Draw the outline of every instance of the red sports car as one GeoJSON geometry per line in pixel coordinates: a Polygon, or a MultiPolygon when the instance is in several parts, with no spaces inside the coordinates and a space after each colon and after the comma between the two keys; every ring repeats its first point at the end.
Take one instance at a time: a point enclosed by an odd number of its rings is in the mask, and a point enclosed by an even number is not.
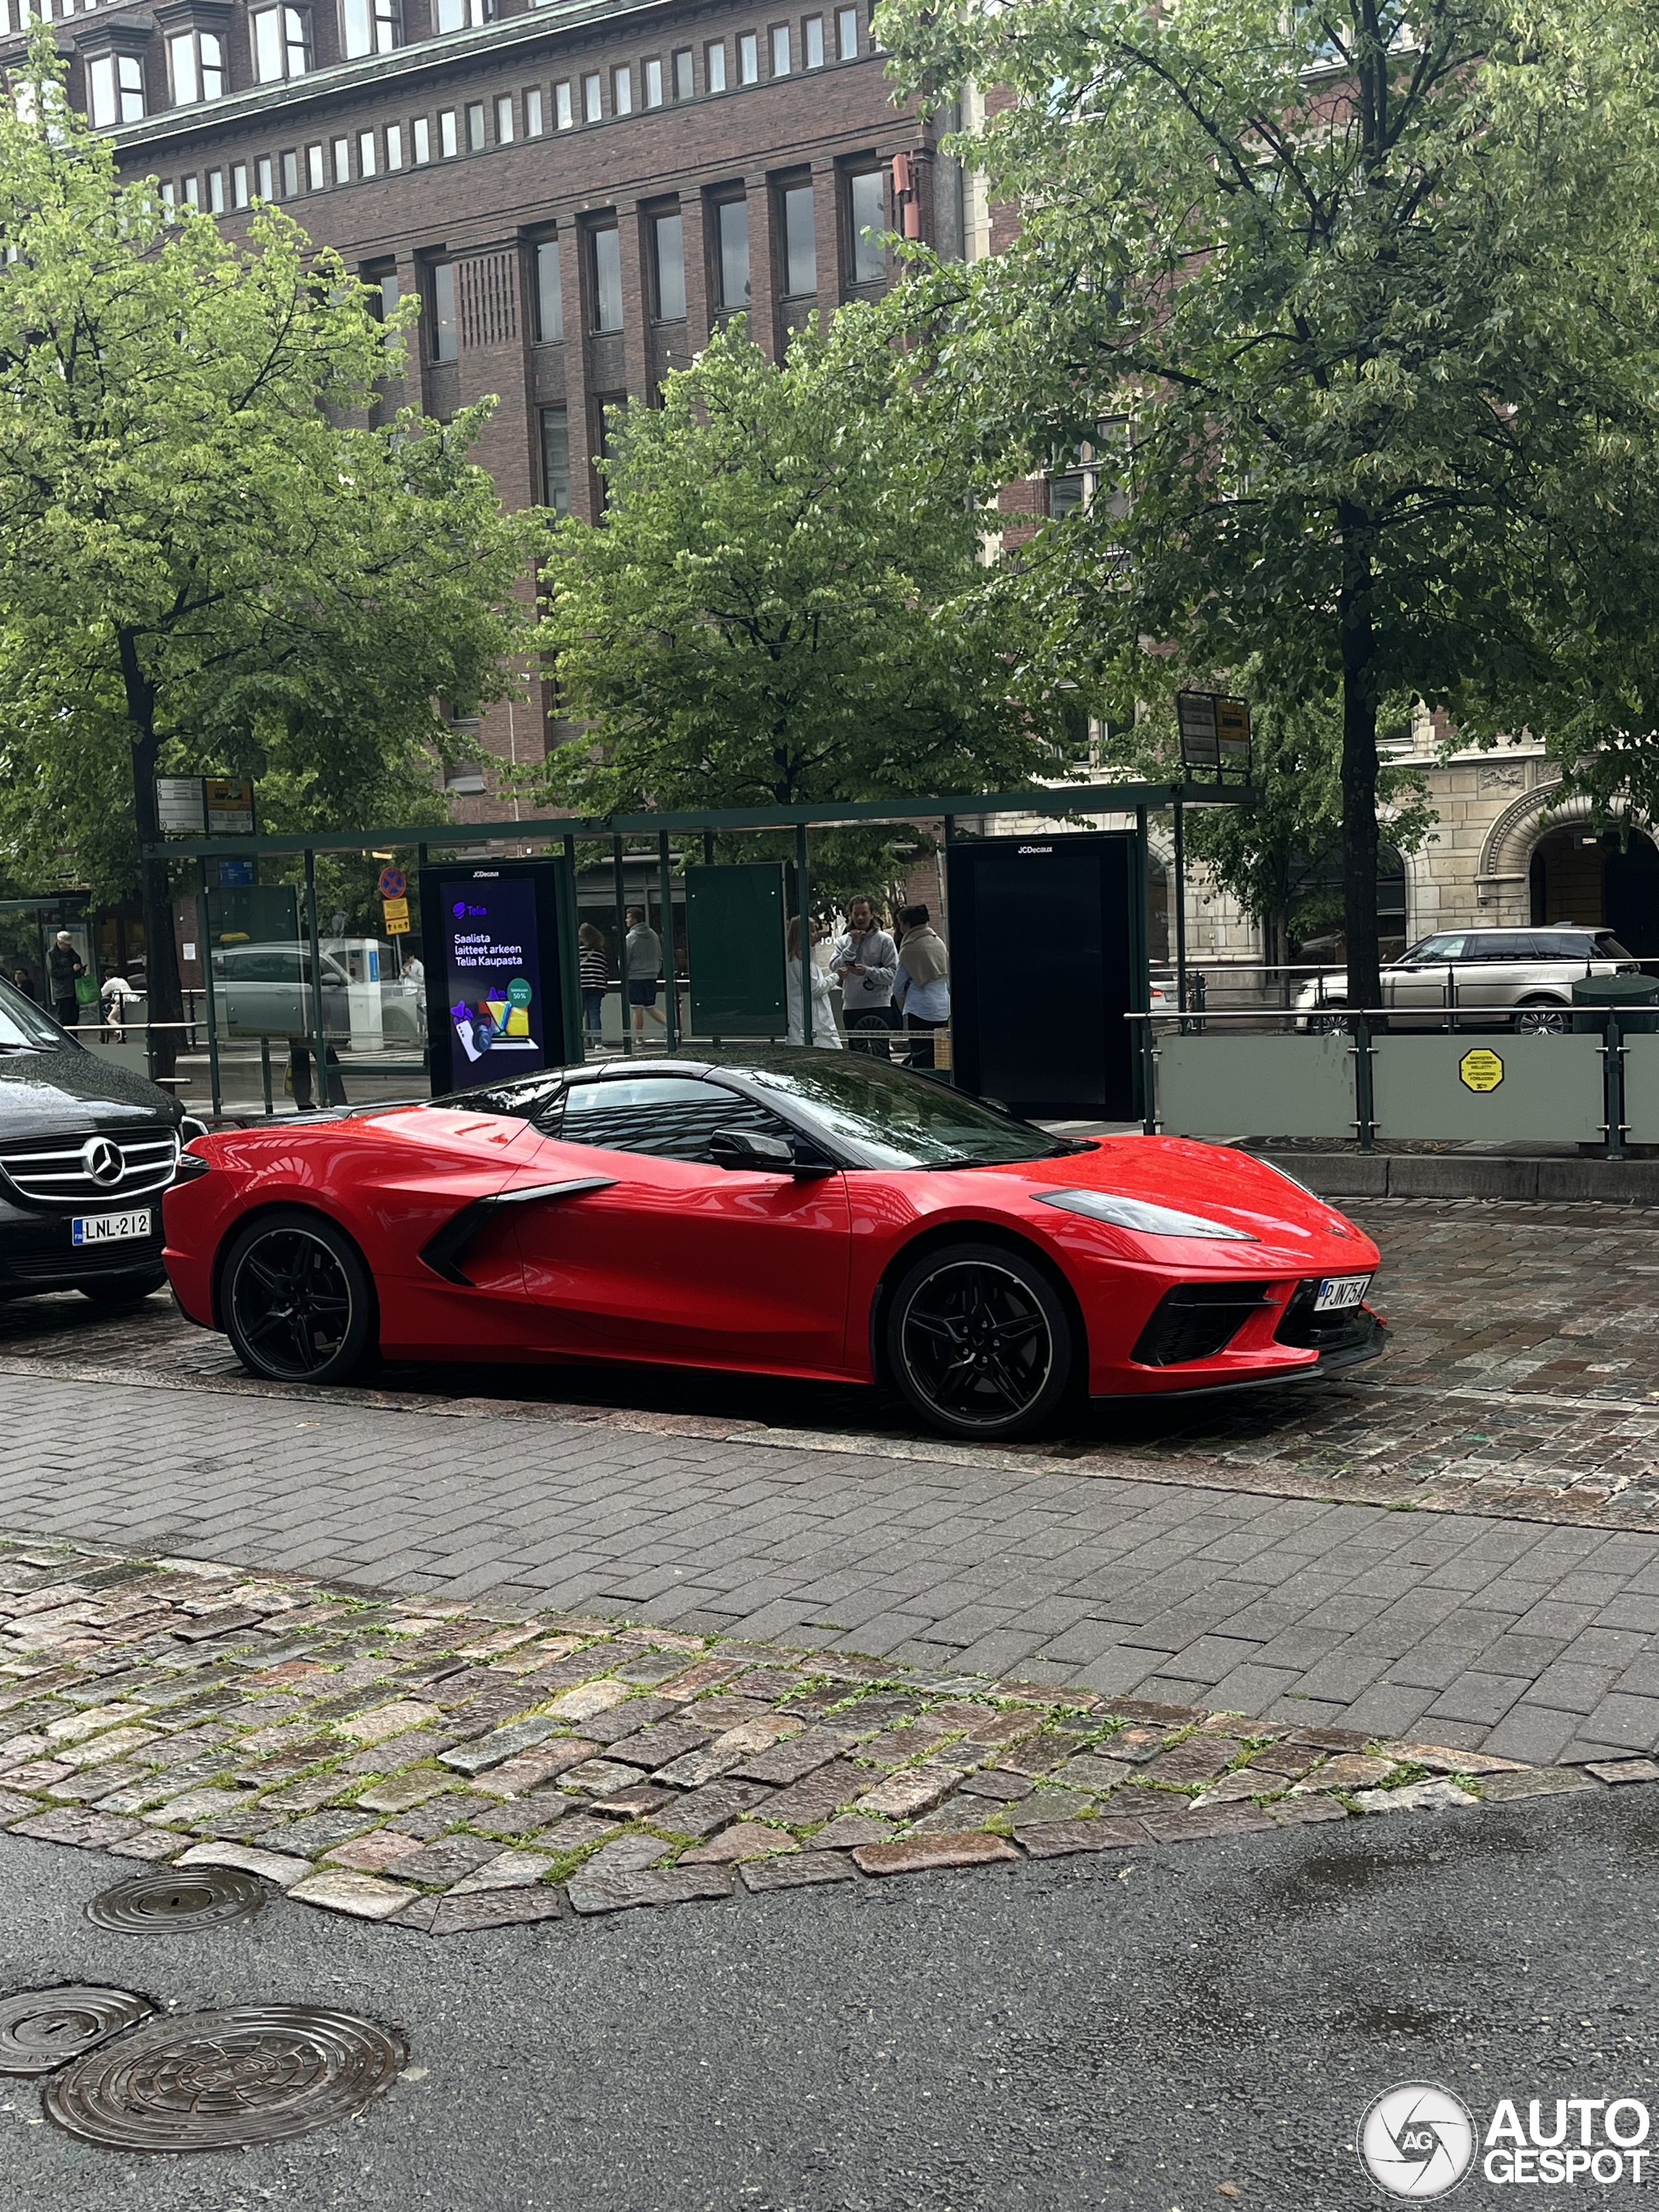
{"type": "Polygon", "coordinates": [[[1152,1396],[1291,1379],[1369,1359],[1383,1347],[1385,1328],[1364,1302],[1379,1256],[1370,1240],[1319,1198],[1259,1158],[1196,1142],[1127,1135],[1082,1141],[1058,1138],[937,1082],[859,1054],[780,1048],[558,1070],[426,1103],[346,1111],[194,1139],[165,1202],[166,1267],[189,1318],[226,1332],[246,1366],[265,1378],[317,1383],[345,1379],[377,1352],[390,1360],[613,1360],[895,1384],[925,1421],[953,1436],[1002,1438],[1034,1430],[1075,1396],[1152,1396]]]}

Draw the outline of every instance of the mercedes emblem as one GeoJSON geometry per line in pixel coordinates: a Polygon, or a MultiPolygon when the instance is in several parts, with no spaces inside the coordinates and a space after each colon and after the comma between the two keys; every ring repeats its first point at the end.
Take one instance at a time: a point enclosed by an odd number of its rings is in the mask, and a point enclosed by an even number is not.
{"type": "Polygon", "coordinates": [[[115,1144],[106,1137],[94,1137],[88,1141],[82,1150],[82,1158],[86,1173],[95,1184],[106,1188],[118,1182],[124,1172],[125,1164],[121,1152],[115,1144]]]}

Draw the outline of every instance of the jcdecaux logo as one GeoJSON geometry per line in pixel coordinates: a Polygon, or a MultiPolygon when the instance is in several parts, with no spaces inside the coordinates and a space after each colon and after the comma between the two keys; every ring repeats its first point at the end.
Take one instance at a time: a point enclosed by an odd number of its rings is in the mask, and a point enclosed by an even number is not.
{"type": "Polygon", "coordinates": [[[1366,2176],[1391,2198],[1425,2202],[1447,2197],[1474,2174],[1493,2186],[1644,2186],[1648,2185],[1651,2115],[1647,2103],[1634,2098],[1500,2098],[1482,2119],[1457,2095],[1437,2083],[1412,2082],[1395,2085],[1375,2099],[1361,2119],[1355,2146],[1366,2176]]]}

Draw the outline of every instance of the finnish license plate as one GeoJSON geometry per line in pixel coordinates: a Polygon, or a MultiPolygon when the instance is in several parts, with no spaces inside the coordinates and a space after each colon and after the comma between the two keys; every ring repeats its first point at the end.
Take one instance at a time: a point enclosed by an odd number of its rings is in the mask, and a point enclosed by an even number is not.
{"type": "Polygon", "coordinates": [[[1330,1312],[1358,1308],[1362,1303],[1370,1279],[1368,1275],[1325,1279],[1320,1283],[1315,1302],[1315,1312],[1330,1312]]]}
{"type": "Polygon", "coordinates": [[[72,1243],[76,1247],[142,1238],[152,1234],[154,1215],[149,1207],[134,1210],[71,1218],[72,1243]]]}

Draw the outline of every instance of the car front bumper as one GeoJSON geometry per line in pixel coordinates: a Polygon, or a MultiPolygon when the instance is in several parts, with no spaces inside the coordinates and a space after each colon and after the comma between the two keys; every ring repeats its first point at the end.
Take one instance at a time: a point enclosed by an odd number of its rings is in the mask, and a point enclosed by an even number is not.
{"type": "Polygon", "coordinates": [[[79,1246],[74,1243],[71,1213],[24,1208],[0,1198],[0,1299],[77,1288],[86,1284],[161,1273],[163,1241],[160,1194],[124,1207],[84,1208],[82,1212],[149,1211],[151,1230],[146,1237],[79,1246]]]}

